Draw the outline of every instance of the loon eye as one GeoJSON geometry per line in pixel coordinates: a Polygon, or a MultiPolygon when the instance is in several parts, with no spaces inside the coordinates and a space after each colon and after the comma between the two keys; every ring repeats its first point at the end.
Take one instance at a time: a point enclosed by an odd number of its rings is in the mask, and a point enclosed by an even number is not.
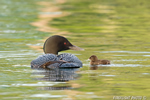
{"type": "Polygon", "coordinates": [[[64,42],[64,45],[66,45],[66,42],[64,42]]]}

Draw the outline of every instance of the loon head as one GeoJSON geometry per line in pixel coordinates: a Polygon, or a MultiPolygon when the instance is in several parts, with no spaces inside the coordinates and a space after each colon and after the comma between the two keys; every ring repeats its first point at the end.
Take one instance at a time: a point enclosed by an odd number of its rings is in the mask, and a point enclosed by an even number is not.
{"type": "Polygon", "coordinates": [[[85,50],[81,48],[71,44],[65,37],[57,35],[56,35],[49,37],[45,42],[43,48],[43,49],[46,55],[48,53],[58,54],[59,51],[68,50],[68,49],[77,50],[85,50]]]}

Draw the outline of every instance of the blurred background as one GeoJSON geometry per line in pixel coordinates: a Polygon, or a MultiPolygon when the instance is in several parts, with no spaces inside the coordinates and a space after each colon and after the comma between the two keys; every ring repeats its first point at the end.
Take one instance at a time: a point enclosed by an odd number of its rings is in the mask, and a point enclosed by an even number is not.
{"type": "MultiPolygon", "coordinates": [[[[134,97],[141,96],[145,100],[150,100],[150,34],[149,35],[150,27],[150,0],[83,0],[11,0],[0,0],[0,73],[0,100],[50,100],[48,99],[60,100],[113,100],[114,96],[121,96],[123,97],[128,96],[134,97]],[[43,54],[42,47],[45,39],[53,35],[61,35],[65,37],[73,44],[85,49],[85,51],[74,51],[68,50],[63,52],[71,53],[75,55],[83,62],[83,66],[79,71],[75,72],[72,70],[67,73],[68,77],[64,76],[65,80],[60,82],[56,81],[53,77],[52,79],[52,75],[60,72],[49,72],[34,70],[30,69],[30,62],[34,59],[43,54]],[[107,59],[111,61],[111,65],[105,66],[99,66],[94,70],[90,67],[88,59],[93,54],[98,56],[99,59],[107,59]]],[[[64,71],[64,72],[66,76],[66,71],[64,71]]]]}

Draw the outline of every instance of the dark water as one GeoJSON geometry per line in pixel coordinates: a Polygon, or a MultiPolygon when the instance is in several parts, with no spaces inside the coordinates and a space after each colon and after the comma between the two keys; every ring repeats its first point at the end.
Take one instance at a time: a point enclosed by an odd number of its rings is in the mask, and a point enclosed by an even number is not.
{"type": "Polygon", "coordinates": [[[150,47],[149,36],[150,24],[149,20],[150,14],[149,1],[137,0],[139,1],[133,0],[131,2],[124,0],[116,0],[112,2],[111,0],[92,0],[94,1],[86,0],[70,0],[62,3],[58,0],[45,1],[47,5],[50,3],[54,6],[60,7],[62,11],[53,9],[43,11],[47,6],[40,6],[38,2],[41,0],[24,1],[12,0],[1,0],[0,3],[0,44],[0,72],[0,99],[2,100],[6,99],[11,100],[47,100],[51,99],[70,100],[110,100],[120,98],[131,98],[128,100],[139,100],[140,96],[144,100],[150,100],[150,94],[150,47]],[[68,70],[61,69],[53,71],[48,71],[42,70],[42,71],[30,69],[30,62],[42,53],[34,49],[30,48],[30,46],[43,46],[43,38],[56,34],[62,34],[59,32],[65,32],[62,35],[66,36],[72,44],[74,44],[85,49],[85,51],[63,51],[66,52],[75,54],[83,63],[83,68],[76,70],[66,69],[68,70]],[[48,25],[60,30],[57,31],[47,32],[38,31],[37,27],[30,25],[31,22],[35,22],[39,20],[39,15],[41,14],[50,15],[63,14],[63,12],[69,12],[68,15],[53,19],[51,22],[50,19],[48,25]],[[94,68],[91,68],[87,59],[93,54],[98,56],[99,59],[108,59],[111,61],[111,65],[100,65],[94,68]]]}

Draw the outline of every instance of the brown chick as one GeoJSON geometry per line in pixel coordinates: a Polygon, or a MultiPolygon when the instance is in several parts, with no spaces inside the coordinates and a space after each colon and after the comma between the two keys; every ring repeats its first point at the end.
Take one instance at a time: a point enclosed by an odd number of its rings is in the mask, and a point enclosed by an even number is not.
{"type": "Polygon", "coordinates": [[[90,64],[93,65],[97,65],[101,64],[105,65],[110,64],[110,61],[108,60],[102,60],[104,59],[100,60],[96,57],[98,56],[93,55],[89,58],[90,60],[90,64]]]}

